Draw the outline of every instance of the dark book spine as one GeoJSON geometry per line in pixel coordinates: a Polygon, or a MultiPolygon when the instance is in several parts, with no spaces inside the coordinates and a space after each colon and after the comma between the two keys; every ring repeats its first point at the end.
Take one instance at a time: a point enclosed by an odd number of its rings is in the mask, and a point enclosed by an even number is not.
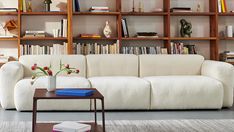
{"type": "Polygon", "coordinates": [[[61,37],[63,37],[63,18],[61,21],[61,37]]]}
{"type": "Polygon", "coordinates": [[[126,37],[129,37],[129,34],[127,22],[126,18],[124,18],[124,20],[126,28],[127,33],[126,37]]]}
{"type": "Polygon", "coordinates": [[[75,0],[75,10],[76,12],[80,12],[80,9],[79,0],[75,0]]]}

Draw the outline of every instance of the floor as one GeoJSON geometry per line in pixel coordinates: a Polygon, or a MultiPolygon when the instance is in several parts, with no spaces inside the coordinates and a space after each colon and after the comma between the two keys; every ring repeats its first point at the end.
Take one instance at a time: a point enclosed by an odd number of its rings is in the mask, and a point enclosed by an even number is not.
{"type": "MultiPolygon", "coordinates": [[[[205,110],[191,111],[193,110],[187,111],[189,110],[183,111],[146,111],[148,112],[142,111],[132,111],[122,112],[124,111],[118,112],[106,112],[106,120],[159,120],[180,119],[234,119],[234,107],[231,107],[233,108],[218,110],[205,110]]],[[[67,120],[74,121],[88,121],[93,120],[94,117],[92,113],[88,112],[39,112],[38,115],[38,121],[63,121],[67,120]]],[[[31,112],[18,112],[14,110],[5,110],[1,109],[0,112],[0,121],[31,121],[32,116],[31,112]]],[[[98,117],[98,119],[101,120],[101,115],[99,112],[98,117]]]]}

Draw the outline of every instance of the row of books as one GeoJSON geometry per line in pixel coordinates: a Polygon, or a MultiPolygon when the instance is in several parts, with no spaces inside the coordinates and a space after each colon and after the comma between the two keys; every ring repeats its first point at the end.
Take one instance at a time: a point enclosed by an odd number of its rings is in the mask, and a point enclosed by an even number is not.
{"type": "Polygon", "coordinates": [[[223,13],[227,12],[227,9],[226,0],[217,0],[218,5],[217,3],[218,7],[218,11],[219,13],[223,13]]]}
{"type": "Polygon", "coordinates": [[[220,57],[221,61],[228,62],[234,62],[234,52],[226,51],[225,52],[220,54],[220,57]]]}
{"type": "Polygon", "coordinates": [[[89,54],[119,54],[120,52],[119,48],[120,49],[119,43],[117,40],[117,43],[111,44],[107,44],[103,45],[105,44],[92,43],[94,44],[90,43],[74,43],[73,46],[73,53],[78,54],[88,55],[89,54]]]}
{"type": "Polygon", "coordinates": [[[56,55],[67,54],[68,44],[64,42],[63,45],[59,44],[53,44],[53,46],[43,46],[37,45],[21,44],[20,47],[20,53],[21,57],[23,55],[56,55]]]}
{"type": "Polygon", "coordinates": [[[192,12],[191,8],[187,7],[174,7],[170,9],[170,12],[192,12]]]}
{"type": "Polygon", "coordinates": [[[0,8],[0,12],[17,12],[18,11],[17,8],[0,8]]]}
{"type": "Polygon", "coordinates": [[[138,55],[143,54],[168,54],[167,49],[168,48],[163,48],[159,46],[155,47],[123,47],[121,48],[121,52],[124,54],[134,54],[138,55]]]}
{"type": "Polygon", "coordinates": [[[171,48],[171,54],[197,54],[196,46],[194,45],[184,45],[184,43],[177,43],[171,42],[171,46],[170,44],[171,48]]]}
{"type": "Polygon", "coordinates": [[[26,0],[21,0],[19,1],[20,3],[20,11],[25,12],[27,12],[27,5],[26,0]]]}

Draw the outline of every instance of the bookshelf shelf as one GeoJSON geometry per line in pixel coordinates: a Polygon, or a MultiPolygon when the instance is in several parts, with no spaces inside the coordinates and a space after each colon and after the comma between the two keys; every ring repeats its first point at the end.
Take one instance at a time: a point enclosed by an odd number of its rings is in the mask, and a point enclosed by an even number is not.
{"type": "Polygon", "coordinates": [[[234,13],[230,12],[226,13],[218,13],[219,16],[234,16],[234,13]]]}
{"type": "Polygon", "coordinates": [[[126,16],[164,16],[169,14],[166,12],[140,12],[142,13],[136,12],[121,12],[121,15],[126,16]]]}
{"type": "Polygon", "coordinates": [[[234,37],[221,37],[218,39],[223,40],[234,40],[234,37]]]}
{"type": "Polygon", "coordinates": [[[113,16],[121,14],[118,12],[74,12],[73,15],[113,15],[113,16]]]}
{"type": "Polygon", "coordinates": [[[67,15],[67,12],[20,12],[21,15],[67,15]]]}
{"type": "Polygon", "coordinates": [[[174,40],[199,40],[197,41],[202,40],[216,40],[216,37],[194,37],[188,38],[184,37],[186,38],[180,37],[174,37],[169,39],[174,40]]]}
{"type": "Polygon", "coordinates": [[[217,14],[214,12],[171,12],[170,15],[173,16],[213,16],[217,14]]]}
{"type": "Polygon", "coordinates": [[[90,37],[86,38],[76,37],[72,39],[77,40],[118,40],[118,38],[117,37],[109,38],[94,38],[90,37]]]}
{"type": "Polygon", "coordinates": [[[122,40],[168,40],[170,38],[166,37],[152,38],[141,38],[132,37],[128,38],[122,38],[122,40]]]}
{"type": "Polygon", "coordinates": [[[19,39],[24,40],[67,40],[67,38],[59,37],[60,38],[48,37],[23,37],[19,39]]]}
{"type": "Polygon", "coordinates": [[[18,12],[0,12],[0,15],[4,16],[5,15],[18,15],[18,12]]]}
{"type": "Polygon", "coordinates": [[[226,62],[231,64],[234,65],[234,62],[226,62]]]}
{"type": "Polygon", "coordinates": [[[19,39],[17,38],[0,38],[0,41],[17,41],[19,39]]]}

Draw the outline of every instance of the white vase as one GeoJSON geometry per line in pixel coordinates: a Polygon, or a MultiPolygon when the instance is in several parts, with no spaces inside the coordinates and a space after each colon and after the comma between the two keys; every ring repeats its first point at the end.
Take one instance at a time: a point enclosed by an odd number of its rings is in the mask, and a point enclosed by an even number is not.
{"type": "Polygon", "coordinates": [[[56,90],[56,76],[48,76],[48,82],[47,91],[51,92],[56,90]]]}
{"type": "Polygon", "coordinates": [[[106,21],[106,25],[103,31],[104,34],[106,38],[110,38],[112,33],[112,30],[111,29],[108,21],[106,21]]]}

